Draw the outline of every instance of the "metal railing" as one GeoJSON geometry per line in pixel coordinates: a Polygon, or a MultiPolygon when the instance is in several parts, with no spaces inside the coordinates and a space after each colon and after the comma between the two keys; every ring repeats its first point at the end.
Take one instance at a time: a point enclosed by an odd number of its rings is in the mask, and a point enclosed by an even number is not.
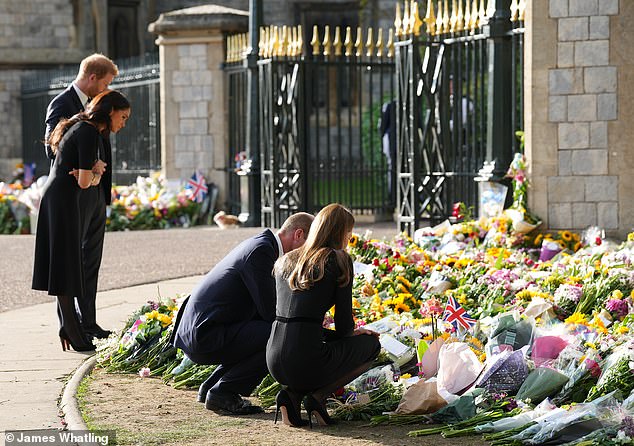
{"type": "Polygon", "coordinates": [[[520,150],[515,132],[523,129],[523,21],[526,2],[522,0],[488,1],[484,0],[424,1],[426,13],[424,19],[420,19],[417,2],[404,2],[403,15],[398,2],[395,24],[397,38],[396,47],[398,147],[398,222],[401,229],[411,233],[423,224],[435,224],[451,216],[453,202],[463,202],[478,210],[479,199],[477,185],[473,180],[485,161],[497,160],[497,172],[505,172],[513,152],[520,150]],[[491,49],[501,41],[509,43],[509,57],[507,61],[499,56],[506,48],[491,49]],[[498,36],[500,23],[509,29],[498,36]],[[505,116],[504,125],[500,125],[500,116],[505,116]],[[507,5],[501,10],[497,8],[506,1],[507,5]],[[497,28],[488,25],[497,20],[497,28]],[[501,148],[500,140],[509,141],[501,148]]]}

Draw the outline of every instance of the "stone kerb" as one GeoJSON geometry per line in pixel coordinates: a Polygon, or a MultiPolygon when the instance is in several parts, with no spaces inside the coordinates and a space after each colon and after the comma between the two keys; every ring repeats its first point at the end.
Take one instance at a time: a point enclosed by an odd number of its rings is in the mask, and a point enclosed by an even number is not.
{"type": "Polygon", "coordinates": [[[225,57],[225,37],[226,33],[245,32],[248,26],[248,12],[216,5],[204,5],[161,14],[157,21],[149,25],[149,31],[158,35],[156,42],[159,48],[161,75],[160,83],[161,107],[161,145],[162,173],[169,179],[185,179],[190,177],[195,170],[200,170],[208,181],[220,186],[220,200],[222,200],[226,177],[227,116],[225,79],[222,68],[225,57]]]}

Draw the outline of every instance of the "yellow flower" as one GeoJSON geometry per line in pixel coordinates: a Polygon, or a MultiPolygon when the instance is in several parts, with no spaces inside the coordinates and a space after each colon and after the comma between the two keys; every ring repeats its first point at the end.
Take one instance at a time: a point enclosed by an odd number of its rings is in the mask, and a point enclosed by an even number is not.
{"type": "Polygon", "coordinates": [[[615,331],[616,334],[626,334],[629,332],[629,328],[627,326],[623,325],[616,328],[615,331]]]}
{"type": "Polygon", "coordinates": [[[597,347],[595,343],[591,342],[586,342],[585,345],[586,346],[594,350],[597,350],[597,347]]]}
{"type": "Polygon", "coordinates": [[[584,325],[588,325],[588,322],[584,314],[577,312],[576,312],[572,314],[572,315],[565,319],[565,323],[584,325]]]}
{"type": "Polygon", "coordinates": [[[556,242],[560,247],[562,249],[566,249],[567,245],[566,244],[563,240],[557,240],[557,242],[556,242]]]}
{"type": "Polygon", "coordinates": [[[486,360],[486,353],[482,353],[478,358],[481,363],[484,363],[486,360]]]}
{"type": "Polygon", "coordinates": [[[560,235],[562,239],[563,240],[567,242],[572,240],[572,233],[569,231],[562,231],[561,230],[560,235]]]}
{"type": "Polygon", "coordinates": [[[401,379],[405,379],[404,380],[411,378],[411,374],[410,373],[406,373],[402,375],[401,374],[401,379]]]}
{"type": "Polygon", "coordinates": [[[409,293],[409,289],[401,283],[399,283],[398,285],[397,283],[396,291],[400,293],[409,293]]]}
{"type": "Polygon", "coordinates": [[[632,232],[627,235],[627,241],[631,241],[630,242],[634,241],[634,232],[632,232]]]}
{"type": "Polygon", "coordinates": [[[578,242],[574,245],[573,249],[575,252],[579,250],[580,249],[582,244],[580,243],[582,242],[578,242]]]}
{"type": "Polygon", "coordinates": [[[606,328],[603,322],[599,317],[595,315],[591,323],[591,327],[592,325],[599,333],[606,334],[608,333],[606,328]]]}
{"type": "Polygon", "coordinates": [[[146,320],[150,320],[157,319],[159,314],[157,310],[153,310],[153,311],[146,313],[145,312],[146,320]]]}
{"type": "Polygon", "coordinates": [[[617,289],[612,292],[612,299],[621,300],[623,297],[623,293],[619,290],[617,289]]]}
{"type": "Polygon", "coordinates": [[[356,298],[353,297],[352,300],[352,307],[355,308],[360,308],[361,306],[356,298]]]}
{"type": "Polygon", "coordinates": [[[164,314],[161,314],[159,313],[156,318],[161,324],[163,328],[167,327],[168,326],[172,323],[172,318],[164,314]]]}
{"type": "Polygon", "coordinates": [[[397,303],[394,308],[394,311],[399,314],[403,312],[408,312],[410,311],[410,307],[407,304],[403,303],[397,303]]]}
{"type": "Polygon", "coordinates": [[[534,241],[535,246],[540,246],[541,243],[543,238],[543,233],[542,235],[541,233],[537,235],[534,241]]]}
{"type": "Polygon", "coordinates": [[[411,289],[412,285],[411,282],[404,277],[402,276],[397,276],[396,279],[397,280],[403,284],[404,286],[408,288],[408,290],[411,289]]]}
{"type": "Polygon", "coordinates": [[[348,246],[350,247],[354,247],[357,245],[358,241],[358,236],[354,234],[350,237],[350,238],[348,242],[348,246]]]}

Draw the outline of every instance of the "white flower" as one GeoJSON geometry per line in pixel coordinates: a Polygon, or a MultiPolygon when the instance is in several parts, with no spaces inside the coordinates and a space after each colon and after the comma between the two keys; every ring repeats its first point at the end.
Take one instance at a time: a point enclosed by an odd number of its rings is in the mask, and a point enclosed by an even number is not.
{"type": "Polygon", "coordinates": [[[139,370],[139,376],[142,377],[149,377],[151,372],[150,369],[151,368],[144,367],[139,370]]]}

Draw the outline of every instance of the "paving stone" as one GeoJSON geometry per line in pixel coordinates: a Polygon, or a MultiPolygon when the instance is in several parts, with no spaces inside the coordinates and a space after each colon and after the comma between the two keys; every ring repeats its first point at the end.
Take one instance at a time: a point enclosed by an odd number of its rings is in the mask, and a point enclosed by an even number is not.
{"type": "Polygon", "coordinates": [[[567,112],[568,106],[568,96],[560,95],[562,96],[550,96],[549,99],[548,117],[550,122],[563,122],[568,120],[567,112]]]}
{"type": "Polygon", "coordinates": [[[568,0],[550,0],[549,5],[549,14],[551,18],[568,17],[568,0]]]}
{"type": "Polygon", "coordinates": [[[598,0],[569,0],[569,16],[590,16],[598,14],[598,0]]]}
{"type": "Polygon", "coordinates": [[[589,35],[589,17],[573,17],[571,18],[562,18],[558,20],[558,41],[566,41],[587,40],[589,35]]]}
{"type": "Polygon", "coordinates": [[[618,229],[619,225],[618,206],[618,202],[597,202],[598,222],[597,220],[598,226],[604,229],[618,229]]]}
{"type": "MultiPolygon", "coordinates": [[[[598,7],[598,14],[603,15],[601,14],[610,15],[615,15],[619,14],[619,0],[599,0],[598,7]]],[[[623,1],[631,1],[629,0],[620,0],[623,1]]]]}
{"type": "Polygon", "coordinates": [[[574,67],[574,42],[561,42],[557,44],[557,67],[561,68],[574,67]]]}
{"type": "Polygon", "coordinates": [[[583,66],[600,66],[609,64],[609,40],[593,40],[591,41],[581,41],[575,42],[575,65],[580,67],[583,66]]]}
{"type": "Polygon", "coordinates": [[[550,203],[548,207],[548,224],[549,228],[554,229],[568,229],[572,228],[572,203],[550,203]]]}
{"type": "Polygon", "coordinates": [[[590,94],[586,94],[584,95],[572,95],[568,96],[568,104],[567,108],[568,116],[568,121],[574,122],[581,121],[587,122],[596,120],[597,114],[597,99],[596,95],[590,94]]]}
{"type": "Polygon", "coordinates": [[[583,85],[583,71],[580,69],[569,68],[567,69],[553,69],[549,70],[549,93],[552,95],[560,95],[582,93],[583,85]]]}
{"type": "Polygon", "coordinates": [[[613,200],[616,200],[618,192],[618,177],[614,176],[589,176],[585,178],[585,201],[598,202],[613,200]]]}
{"type": "Polygon", "coordinates": [[[558,150],[558,172],[559,176],[567,176],[572,175],[572,168],[571,164],[572,160],[572,152],[569,150],[558,150]]]}
{"type": "Polygon", "coordinates": [[[594,16],[589,18],[589,39],[610,39],[610,24],[608,16],[594,16]]]}
{"type": "Polygon", "coordinates": [[[590,67],[584,68],[584,91],[587,93],[611,93],[616,92],[617,86],[617,68],[614,66],[604,66],[600,67],[590,67]]]}
{"type": "Polygon", "coordinates": [[[580,202],[585,200],[585,193],[582,180],[574,176],[557,176],[557,177],[548,177],[548,200],[549,204],[553,203],[568,202],[580,202]]]}
{"type": "Polygon", "coordinates": [[[604,94],[599,94],[597,98],[597,105],[598,111],[597,118],[600,120],[617,120],[617,98],[616,94],[612,93],[606,93],[604,94]]]}
{"type": "Polygon", "coordinates": [[[606,121],[597,121],[590,123],[590,146],[593,148],[608,148],[608,127],[606,121]]]}

